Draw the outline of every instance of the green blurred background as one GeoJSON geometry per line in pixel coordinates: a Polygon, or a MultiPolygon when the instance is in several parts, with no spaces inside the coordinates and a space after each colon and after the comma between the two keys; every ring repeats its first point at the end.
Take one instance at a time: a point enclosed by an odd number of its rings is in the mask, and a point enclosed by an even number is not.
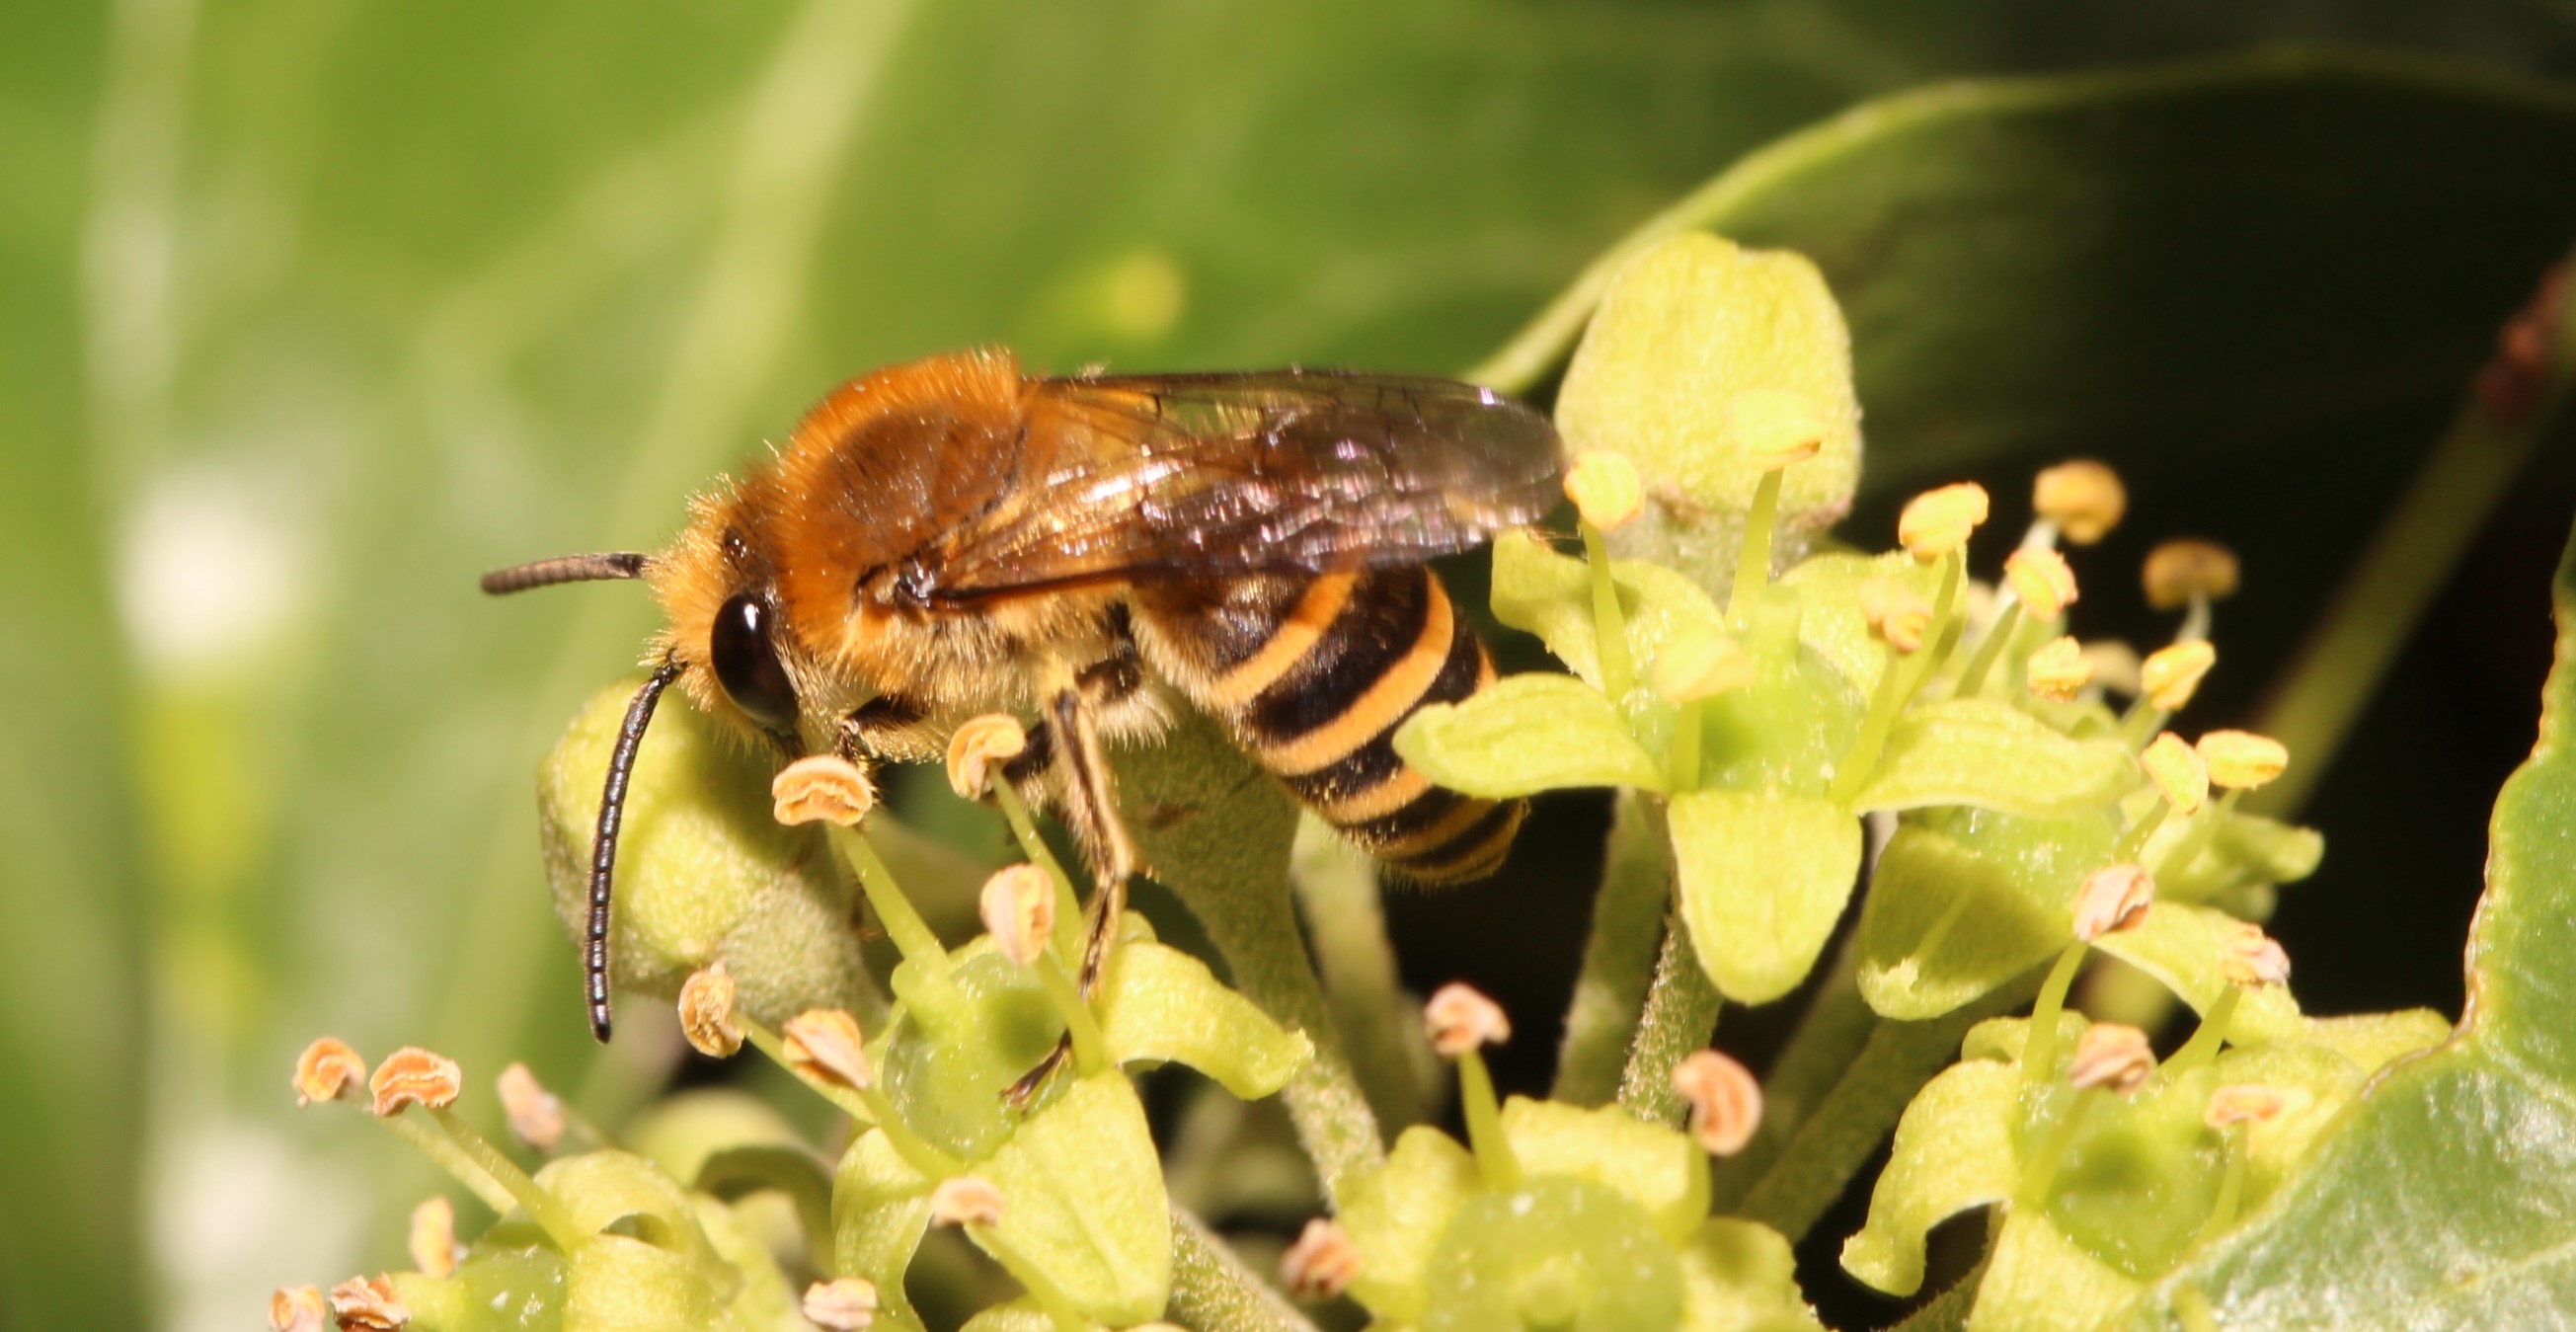
{"type": "MultiPolygon", "coordinates": [[[[2276,59],[2145,97],[2073,92],[1999,131],[1942,124],[1878,139],[1866,124],[1727,205],[1729,231],[1815,252],[1852,313],[1873,466],[1856,529],[1878,541],[1904,488],[1977,474],[2013,527],[2031,467],[2073,452],[2113,457],[2136,482],[2132,527],[2088,562],[2087,630],[2150,633],[2126,574],[2153,535],[2199,529],[2248,552],[2249,592],[2220,613],[2224,661],[2198,722],[2244,722],[2541,269],[2576,237],[2576,90],[2576,5],[2521,3],[1320,3],[632,0],[613,3],[69,0],[0,6],[0,895],[0,1328],[253,1325],[269,1289],[398,1263],[398,1218],[427,1183],[352,1115],[294,1118],[284,1074],[309,1037],[439,1047],[481,1080],[515,1057],[609,1116],[661,1067],[647,1040],[599,1066],[577,1015],[573,957],[544,905],[530,770],[579,700],[633,663],[650,609],[632,588],[485,603],[473,575],[530,556],[663,542],[690,491],[783,433],[805,401],[865,366],[995,340],[1042,367],[1225,368],[1296,361],[1456,373],[1494,348],[1613,241],[1745,153],[1861,102],[1939,79],[2081,71],[2320,42],[2403,61],[2276,59]]],[[[2459,1001],[2456,961],[2494,785],[2527,744],[2546,644],[2544,584],[2576,487],[2562,435],[2489,520],[2311,811],[2331,851],[2281,919],[2315,1010],[2459,1001]]],[[[1569,799],[1498,890],[1391,904],[1409,981],[1472,977],[1507,997],[1526,1029],[1506,1078],[1538,1085],[1578,941],[1599,802],[1569,799]]]]}

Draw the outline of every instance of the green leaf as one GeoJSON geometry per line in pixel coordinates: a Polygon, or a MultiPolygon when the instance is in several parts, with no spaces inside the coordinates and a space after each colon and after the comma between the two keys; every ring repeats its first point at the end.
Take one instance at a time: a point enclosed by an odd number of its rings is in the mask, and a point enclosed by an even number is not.
{"type": "Polygon", "coordinates": [[[1821,1325],[1797,1283],[1794,1258],[1788,1242],[1774,1230],[1753,1222],[1729,1218],[1709,1218],[1680,1255],[1687,1296],[1681,1332],[1821,1332],[1821,1325]]]}
{"type": "MultiPolygon", "coordinates": [[[[1583,560],[1559,553],[1534,534],[1513,531],[1496,538],[1493,554],[1491,601],[1498,621],[1536,634],[1584,681],[1600,688],[1597,633],[1587,566],[1583,560]]],[[[1613,560],[1612,580],[1619,593],[1633,661],[1651,664],[1672,632],[1686,624],[1722,632],[1725,620],[1705,590],[1687,576],[1663,565],[1631,560],[1613,560]]]]}
{"type": "Polygon", "coordinates": [[[1114,1063],[1179,1061],[1213,1078],[1235,1096],[1253,1100],[1276,1093],[1315,1054],[1311,1041],[1301,1033],[1285,1030],[1239,994],[1223,986],[1204,963],[1174,949],[1148,941],[1128,941],[1111,954],[1100,1004],[1101,1028],[1114,1063]]]}
{"type": "Polygon", "coordinates": [[[1076,1081],[1061,1098],[1027,1118],[987,1163],[977,1169],[1002,1192],[1006,1209],[994,1232],[1090,1317],[1121,1326],[1157,1317],[1168,1300],[1171,1276],[1171,1227],[1160,1167],[1142,1106],[1126,1076],[1113,1070],[1076,1081]]]}
{"type": "Polygon", "coordinates": [[[1861,825],[1848,811],[1818,797],[1708,789],[1674,796],[1668,813],[1675,855],[1680,911],[1702,965],[1723,995],[1740,1003],[1762,1003],[1788,993],[1810,972],[1853,887],[1862,849],[1861,825]]]}
{"type": "Polygon", "coordinates": [[[2108,818],[2096,815],[2060,820],[2035,820],[1983,811],[1972,811],[1901,826],[1879,858],[1858,928],[1858,985],[1866,1001],[1884,1017],[1918,1021],[1945,1014],[1995,989],[2061,950],[2072,939],[2072,899],[2085,874],[2107,862],[2115,833],[2108,818]]]}
{"type": "Polygon", "coordinates": [[[1709,1210],[1710,1188],[1705,1150],[1680,1132],[1641,1120],[1617,1105],[1590,1109],[1516,1096],[1507,1099],[1502,1110],[1502,1127],[1523,1170],[1530,1175],[1553,1174],[1581,1178],[1616,1190],[1647,1211],[1667,1238],[1678,1245],[1699,1229],[1709,1210]]]}
{"type": "Polygon", "coordinates": [[[2308,1163],[2259,1213],[2150,1290],[2128,1325],[2166,1327],[2182,1299],[2201,1303],[2219,1326],[2260,1328],[2296,1325],[2504,1327],[2546,1325],[2576,1302],[2576,1234],[2566,1219],[2576,1212],[2576,837],[2576,607],[2576,542],[2571,542],[2552,589],[2558,636],[2534,752],[2507,782],[2496,804],[2486,890],[2471,934],[2468,969],[2471,1009],[2449,1042],[2382,1072],[2308,1163]]]}
{"type": "Polygon", "coordinates": [[[1897,1126],[1890,1160],[1873,1188],[1866,1225],[1843,1245],[1840,1262],[1847,1272],[1876,1289],[1895,1295],[1911,1295],[1923,1281],[1926,1235],[1953,1213],[2010,1198],[2020,1177],[2012,1113],[2021,1079],[2019,1065],[1972,1059],[1941,1072],[1914,1097],[1897,1126]]]}
{"type": "Polygon", "coordinates": [[[1467,1199],[1445,1232],[1424,1273],[1429,1300],[1420,1323],[1422,1332],[1539,1332],[1623,1332],[1627,1329],[1674,1327],[1686,1296],[1678,1255],[1642,1208],[1617,1190],[1585,1179],[1541,1175],[1509,1194],[1485,1192],[1467,1199]]]}
{"type": "Polygon", "coordinates": [[[1648,482],[1646,510],[1638,524],[1617,534],[1638,553],[1703,571],[1732,567],[1732,544],[1764,472],[1728,433],[1732,396],[1746,389],[1786,390],[1807,398],[1828,425],[1821,452],[1785,470],[1779,502],[1783,524],[1792,529],[1821,527],[1847,511],[1860,467],[1859,410],[1852,385],[1850,335],[1816,265],[1799,253],[1749,251],[1715,235],[1695,231],[1660,241],[1627,261],[1613,280],[1575,353],[1556,400],[1556,420],[1573,455],[1603,448],[1628,455],[1648,482]]]}
{"type": "Polygon", "coordinates": [[[1527,673],[1507,678],[1458,705],[1436,704],[1421,708],[1396,732],[1396,752],[1439,784],[1467,794],[1498,799],[1563,788],[1624,785],[1659,791],[1665,788],[1664,774],[1632,736],[1625,721],[1598,690],[1570,677],[1527,673]]]}
{"type": "Polygon", "coordinates": [[[1427,1305],[1422,1282],[1433,1252],[1458,1210],[1482,1188],[1481,1175],[1474,1157],[1461,1144],[1435,1129],[1417,1126],[1401,1133],[1383,1165],[1354,1174],[1342,1187],[1339,1222],[1364,1261],[1350,1288],[1350,1295],[1383,1319],[1400,1324],[1418,1321],[1427,1305]]]}
{"type": "MultiPolygon", "coordinates": [[[[2095,941],[2096,948],[2152,975],[2196,1011],[2204,1013],[2230,985],[2222,972],[2230,938],[2246,927],[2216,909],[2183,903],[2158,902],[2131,928],[2104,935],[2095,941]]],[[[2297,1003],[2287,986],[2266,985],[2246,988],[2229,1028],[2231,1042],[2242,1043],[2297,1038],[2304,1030],[2297,1003]]]]}
{"type": "Polygon", "coordinates": [[[864,1277],[876,1285],[880,1301],[879,1322],[911,1332],[918,1332],[923,1322],[911,1304],[903,1281],[930,1221],[930,1195],[937,1182],[918,1173],[896,1151],[882,1129],[870,1127],[853,1140],[836,1167],[832,1195],[834,1273],[864,1277]]]}
{"type": "Polygon", "coordinates": [[[1821,655],[1850,683],[1854,692],[1865,699],[1873,692],[1887,661],[1888,649],[1871,632],[1860,610],[1858,591],[1863,583],[1880,578],[1894,579],[1921,597],[1928,606],[1936,597],[1941,576],[1939,564],[1918,561],[1900,550],[1871,556],[1836,551],[1819,554],[1795,564],[1778,582],[1799,592],[1803,609],[1799,637],[1804,644],[1821,655]]]}
{"type": "Polygon", "coordinates": [[[2065,818],[2108,807],[2139,781],[2135,754],[2115,740],[2071,740],[2009,704],[1987,699],[1952,699],[1917,705],[1901,716],[1893,728],[1876,769],[1854,800],[1854,808],[1902,810],[1937,805],[1969,805],[2038,818],[2065,818]]]}

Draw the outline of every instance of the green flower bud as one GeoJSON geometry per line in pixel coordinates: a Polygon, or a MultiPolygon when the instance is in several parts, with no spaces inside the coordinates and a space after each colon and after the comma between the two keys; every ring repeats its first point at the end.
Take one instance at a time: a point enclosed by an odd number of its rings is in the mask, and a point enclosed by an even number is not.
{"type": "MultiPolygon", "coordinates": [[[[783,828],[773,817],[768,764],[722,735],[693,707],[668,705],[642,740],[628,790],[618,853],[611,953],[617,983],[661,998],[674,998],[690,973],[721,960],[739,985],[741,1011],[772,1026],[809,1007],[845,1007],[864,1014],[881,1008],[868,981],[851,919],[853,894],[815,827],[783,828]]],[[[539,802],[546,863],[558,914],[576,940],[585,929],[590,858],[603,776],[633,685],[619,683],[591,697],[539,770],[539,802]]]]}
{"type": "Polygon", "coordinates": [[[1816,421],[1818,451],[1779,471],[1781,529],[1790,549],[1847,511],[1859,468],[1858,408],[1851,377],[1848,328],[1814,264],[1796,254],[1747,250],[1704,232],[1674,237],[1638,256],[1616,277],[1574,355],[1556,402],[1556,420],[1573,454],[1611,448],[1633,459],[1646,479],[1646,512],[1613,535],[1625,553],[1660,560],[1694,572],[1709,586],[1723,586],[1735,561],[1742,524],[1765,473],[1781,465],[1760,432],[1738,429],[1740,395],[1750,391],[1794,393],[1816,421]]]}

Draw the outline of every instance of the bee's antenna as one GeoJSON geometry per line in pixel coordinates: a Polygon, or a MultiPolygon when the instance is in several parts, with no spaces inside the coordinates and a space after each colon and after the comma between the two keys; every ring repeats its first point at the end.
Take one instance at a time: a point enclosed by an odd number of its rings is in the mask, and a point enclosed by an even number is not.
{"type": "Polygon", "coordinates": [[[493,571],[482,576],[479,584],[485,594],[500,595],[541,587],[574,582],[640,578],[650,560],[643,552],[614,552],[558,556],[493,571]]]}
{"type": "MultiPolygon", "coordinates": [[[[602,1045],[610,1041],[609,946],[613,874],[617,840],[631,773],[642,738],[663,692],[682,669],[677,659],[667,659],[639,689],[628,707],[608,766],[594,839],[583,955],[588,1013],[594,1036],[602,1045]]],[[[615,559],[611,556],[569,558],[615,559]]]]}

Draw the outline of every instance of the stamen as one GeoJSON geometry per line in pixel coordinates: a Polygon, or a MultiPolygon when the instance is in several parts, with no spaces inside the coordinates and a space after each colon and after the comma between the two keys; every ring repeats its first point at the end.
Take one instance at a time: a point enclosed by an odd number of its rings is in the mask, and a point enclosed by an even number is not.
{"type": "Polygon", "coordinates": [[[1310,1302],[1339,1298],[1362,1270],[1363,1258],[1344,1230],[1329,1219],[1319,1217],[1308,1220],[1294,1244],[1282,1255],[1280,1268],[1282,1283],[1293,1297],[1310,1302]]]}
{"type": "Polygon", "coordinates": [[[1764,1108],[1760,1084],[1742,1064],[1717,1050],[1700,1050],[1686,1057],[1672,1070],[1672,1082],[1689,1106],[1688,1130],[1695,1140],[1714,1157],[1730,1157],[1743,1150],[1758,1130],[1764,1108]]]}

